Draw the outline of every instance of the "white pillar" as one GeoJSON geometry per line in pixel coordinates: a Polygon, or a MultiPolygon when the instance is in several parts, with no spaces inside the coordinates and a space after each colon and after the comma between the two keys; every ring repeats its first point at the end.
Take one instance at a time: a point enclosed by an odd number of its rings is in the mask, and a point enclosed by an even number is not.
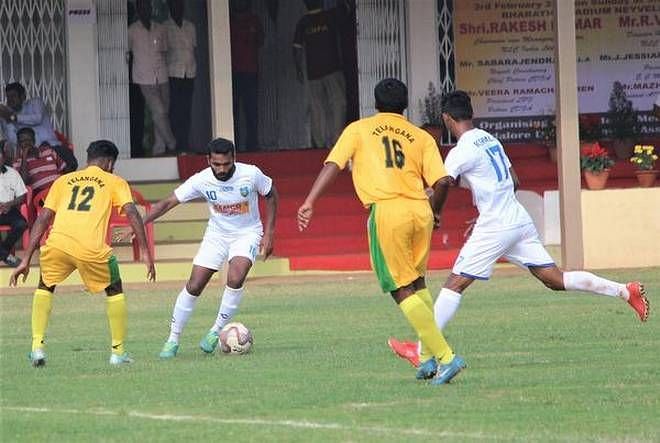
{"type": "Polygon", "coordinates": [[[95,4],[93,0],[66,0],[66,30],[67,82],[69,118],[69,132],[68,136],[75,148],[75,154],[81,167],[85,165],[86,155],[86,149],[89,143],[99,138],[100,132],[98,53],[95,4]],[[76,9],[76,14],[70,14],[71,7],[76,9]],[[89,14],[80,12],[89,9],[89,14]]]}
{"type": "Polygon", "coordinates": [[[440,93],[438,59],[439,50],[438,45],[438,29],[436,21],[436,0],[408,0],[408,70],[409,108],[408,113],[410,120],[417,124],[422,124],[422,119],[420,108],[420,100],[423,101],[428,89],[429,82],[433,82],[436,88],[440,93]]]}
{"type": "Polygon", "coordinates": [[[576,57],[575,11],[575,5],[573,1],[555,0],[554,5],[556,30],[555,35],[556,110],[558,154],[558,173],[560,197],[561,240],[562,260],[563,267],[570,270],[582,268],[584,263],[582,228],[580,160],[579,155],[577,78],[576,57]]]}
{"type": "Polygon", "coordinates": [[[226,138],[234,141],[233,121],[232,88],[231,53],[229,15],[229,0],[207,0],[209,23],[209,34],[211,98],[212,126],[212,136],[226,138]]]}

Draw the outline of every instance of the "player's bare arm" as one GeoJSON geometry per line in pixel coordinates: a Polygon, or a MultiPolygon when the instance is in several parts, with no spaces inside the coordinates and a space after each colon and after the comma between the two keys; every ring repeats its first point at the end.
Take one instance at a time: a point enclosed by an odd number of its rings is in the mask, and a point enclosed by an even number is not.
{"type": "Polygon", "coordinates": [[[518,177],[512,165],[509,169],[510,175],[513,181],[514,188],[514,192],[516,192],[518,190],[520,186],[520,182],[518,177]]]}
{"type": "Polygon", "coordinates": [[[19,275],[23,275],[22,282],[25,282],[29,272],[31,260],[34,253],[40,245],[41,239],[53,220],[55,213],[53,210],[44,207],[40,212],[34,224],[30,234],[30,241],[26,253],[18,267],[15,268],[10,277],[9,286],[16,286],[19,275]]]}
{"type": "Polygon", "coordinates": [[[152,204],[151,210],[144,219],[144,224],[152,222],[160,217],[176,206],[180,203],[174,193],[166,198],[159,201],[153,205],[152,204]]]}
{"type": "Polygon", "coordinates": [[[298,208],[297,217],[299,231],[302,231],[308,227],[313,214],[313,207],[317,199],[326,191],[330,184],[332,184],[340,172],[340,169],[338,165],[332,162],[328,162],[324,166],[317,177],[303,204],[298,208]]]}
{"type": "Polygon", "coordinates": [[[260,246],[260,253],[263,257],[264,262],[273,252],[275,223],[279,197],[276,189],[273,184],[270,191],[265,197],[266,203],[267,221],[265,225],[263,238],[262,238],[260,246]]]}
{"type": "Polygon", "coordinates": [[[453,177],[448,175],[443,177],[434,183],[432,187],[434,191],[430,197],[430,201],[434,217],[434,225],[437,229],[440,225],[440,221],[441,213],[445,203],[450,187],[455,185],[456,181],[453,177]]]}
{"type": "Polygon", "coordinates": [[[153,257],[147,243],[143,220],[134,203],[127,203],[122,208],[122,210],[126,215],[140,246],[140,248],[144,253],[143,259],[147,268],[147,277],[149,281],[155,281],[156,277],[156,274],[153,257]]]}

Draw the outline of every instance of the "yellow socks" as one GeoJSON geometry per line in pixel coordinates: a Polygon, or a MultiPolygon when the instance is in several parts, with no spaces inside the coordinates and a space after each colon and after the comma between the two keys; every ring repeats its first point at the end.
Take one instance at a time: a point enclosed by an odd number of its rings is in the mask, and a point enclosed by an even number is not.
{"type": "Polygon", "coordinates": [[[399,305],[404,314],[419,336],[424,346],[428,348],[431,353],[438,358],[441,363],[445,364],[450,363],[454,356],[454,353],[442,334],[437,328],[434,320],[432,311],[418,294],[420,293],[416,293],[403,300],[399,305]]]}
{"type": "Polygon", "coordinates": [[[32,351],[39,349],[43,349],[44,345],[44,339],[45,333],[52,308],[52,303],[53,293],[43,289],[36,289],[33,296],[32,315],[32,351]]]}
{"type": "Polygon", "coordinates": [[[124,294],[120,293],[113,296],[106,296],[107,306],[107,314],[110,328],[112,343],[112,353],[120,355],[124,354],[124,341],[126,336],[127,326],[127,308],[124,294]]]}
{"type": "MultiPolygon", "coordinates": [[[[428,288],[424,288],[417,291],[416,293],[422,300],[432,313],[433,311],[433,300],[430,292],[428,288]]],[[[433,357],[433,356],[429,349],[422,343],[420,349],[419,356],[420,362],[424,362],[428,360],[433,357]]],[[[421,341],[421,337],[419,337],[420,343],[421,341]]]]}

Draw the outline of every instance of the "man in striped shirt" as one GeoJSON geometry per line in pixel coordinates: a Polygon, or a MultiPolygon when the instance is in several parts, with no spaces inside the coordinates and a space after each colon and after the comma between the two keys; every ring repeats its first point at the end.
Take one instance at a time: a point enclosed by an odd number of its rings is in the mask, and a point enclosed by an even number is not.
{"type": "Polygon", "coordinates": [[[32,128],[26,127],[19,130],[17,134],[17,138],[19,153],[19,158],[14,162],[13,166],[20,174],[26,184],[31,186],[35,194],[49,187],[58,177],[62,175],[66,165],[64,161],[52,147],[46,143],[39,146],[35,146],[35,133],[32,128]]]}

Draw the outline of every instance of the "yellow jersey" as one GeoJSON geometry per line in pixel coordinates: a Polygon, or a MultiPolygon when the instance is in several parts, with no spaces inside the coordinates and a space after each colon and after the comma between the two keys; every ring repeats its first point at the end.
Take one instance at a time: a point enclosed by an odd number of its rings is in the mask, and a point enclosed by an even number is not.
{"type": "Polygon", "coordinates": [[[436,143],[432,136],[424,130],[412,124],[402,115],[394,113],[378,113],[373,116],[361,119],[347,126],[324,162],[333,162],[343,170],[349,159],[352,159],[352,177],[355,189],[359,199],[366,206],[378,201],[396,198],[405,198],[418,200],[427,199],[425,188],[432,185],[441,178],[447,175],[436,143]]]}
{"type": "Polygon", "coordinates": [[[54,221],[46,243],[50,247],[58,249],[80,260],[89,261],[105,260],[111,253],[111,248],[105,241],[112,207],[122,208],[125,204],[133,202],[131,191],[127,182],[120,177],[104,171],[96,166],[90,166],[85,169],[61,176],[52,184],[43,206],[55,212],[54,221]]]}

